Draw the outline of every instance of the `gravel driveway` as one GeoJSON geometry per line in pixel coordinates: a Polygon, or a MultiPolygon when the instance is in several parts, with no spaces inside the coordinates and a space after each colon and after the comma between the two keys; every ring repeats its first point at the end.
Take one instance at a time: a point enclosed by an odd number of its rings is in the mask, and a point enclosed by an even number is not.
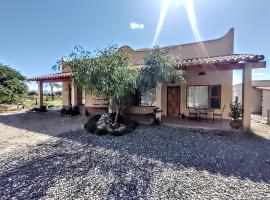
{"type": "Polygon", "coordinates": [[[163,126],[157,127],[140,126],[136,131],[131,134],[120,137],[104,136],[100,137],[81,131],[71,132],[57,137],[53,137],[43,143],[3,155],[0,159],[0,199],[134,199],[270,199],[270,140],[256,136],[251,138],[231,133],[216,131],[204,131],[196,129],[188,129],[163,126]]]}

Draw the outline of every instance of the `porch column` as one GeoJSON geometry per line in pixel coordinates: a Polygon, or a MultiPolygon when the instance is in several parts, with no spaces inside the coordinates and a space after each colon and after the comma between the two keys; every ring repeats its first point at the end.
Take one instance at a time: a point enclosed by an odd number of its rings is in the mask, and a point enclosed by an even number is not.
{"type": "Polygon", "coordinates": [[[250,129],[251,125],[251,114],[252,96],[251,97],[252,89],[252,63],[245,63],[245,64],[242,75],[242,101],[244,113],[243,114],[243,119],[242,126],[243,124],[243,129],[250,129]]]}
{"type": "Polygon", "coordinates": [[[77,106],[78,106],[77,97],[77,87],[74,82],[74,79],[72,79],[71,86],[71,105],[72,107],[77,106]]]}
{"type": "Polygon", "coordinates": [[[43,82],[39,81],[38,84],[38,104],[40,108],[43,106],[43,82]]]}
{"type": "MultiPolygon", "coordinates": [[[[162,103],[161,105],[162,94],[161,96],[162,92],[161,93],[162,89],[162,84],[158,84],[156,87],[156,107],[158,107],[161,111],[162,109],[162,103]]],[[[162,113],[160,112],[158,113],[156,113],[156,118],[160,119],[161,122],[161,119],[162,113]]]]}

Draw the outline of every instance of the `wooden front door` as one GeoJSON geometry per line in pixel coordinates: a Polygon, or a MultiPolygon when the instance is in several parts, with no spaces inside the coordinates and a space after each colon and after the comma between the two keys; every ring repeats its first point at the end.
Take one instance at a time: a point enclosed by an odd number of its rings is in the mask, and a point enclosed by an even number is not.
{"type": "Polygon", "coordinates": [[[178,86],[174,86],[170,87],[167,87],[167,115],[170,116],[179,116],[180,114],[180,87],[178,86]]]}

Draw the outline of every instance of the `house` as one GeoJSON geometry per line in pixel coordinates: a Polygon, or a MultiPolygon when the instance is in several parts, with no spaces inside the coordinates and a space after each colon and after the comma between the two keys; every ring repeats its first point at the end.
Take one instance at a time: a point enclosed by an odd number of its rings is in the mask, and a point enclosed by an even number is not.
{"type": "MultiPolygon", "coordinates": [[[[251,112],[255,114],[261,114],[266,117],[267,115],[267,110],[269,110],[270,108],[270,80],[254,80],[256,81],[252,81],[252,91],[251,98],[252,96],[251,112]]],[[[240,102],[242,102],[242,85],[241,83],[233,86],[233,96],[234,98],[237,97],[239,98],[240,102]]]]}
{"type": "MultiPolygon", "coordinates": [[[[144,115],[152,112],[154,107],[158,107],[163,111],[157,114],[158,118],[169,116],[180,116],[180,114],[189,115],[188,107],[195,108],[201,107],[213,109],[217,112],[221,112],[224,106],[223,118],[229,118],[229,106],[232,100],[233,80],[233,70],[238,69],[243,69],[243,105],[244,110],[243,123],[243,127],[250,128],[250,123],[251,111],[250,107],[251,103],[251,74],[252,68],[264,68],[266,64],[262,55],[244,54],[235,54],[234,49],[234,29],[230,29],[226,35],[218,39],[187,44],[164,47],[168,49],[169,54],[182,61],[176,68],[187,71],[188,74],[185,82],[180,80],[169,83],[163,83],[154,88],[150,91],[142,95],[139,104],[129,107],[128,112],[132,114],[144,115]]],[[[78,105],[92,113],[95,112],[103,112],[108,110],[108,104],[102,97],[86,94],[79,88],[74,85],[73,76],[67,63],[63,62],[63,73],[41,76],[30,79],[39,83],[39,104],[43,105],[42,96],[43,82],[63,82],[63,107],[69,107],[78,105]]],[[[142,59],[147,49],[141,49],[135,50],[128,46],[124,46],[119,49],[126,52],[130,55],[133,67],[143,66],[142,59]]]]}

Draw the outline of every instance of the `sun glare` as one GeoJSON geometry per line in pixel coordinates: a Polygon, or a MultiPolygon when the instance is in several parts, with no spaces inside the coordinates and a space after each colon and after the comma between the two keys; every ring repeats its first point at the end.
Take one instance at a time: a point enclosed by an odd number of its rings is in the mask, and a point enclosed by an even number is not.
{"type": "MultiPolygon", "coordinates": [[[[197,19],[193,3],[193,0],[163,0],[162,8],[161,11],[158,25],[156,31],[153,43],[153,46],[157,44],[159,36],[163,26],[165,18],[166,18],[167,12],[170,6],[178,5],[177,6],[183,5],[186,10],[189,20],[190,25],[192,29],[193,34],[197,41],[202,41],[200,33],[197,22],[197,19]]],[[[204,46],[203,48],[202,46],[203,50],[205,50],[204,46]]]]}

